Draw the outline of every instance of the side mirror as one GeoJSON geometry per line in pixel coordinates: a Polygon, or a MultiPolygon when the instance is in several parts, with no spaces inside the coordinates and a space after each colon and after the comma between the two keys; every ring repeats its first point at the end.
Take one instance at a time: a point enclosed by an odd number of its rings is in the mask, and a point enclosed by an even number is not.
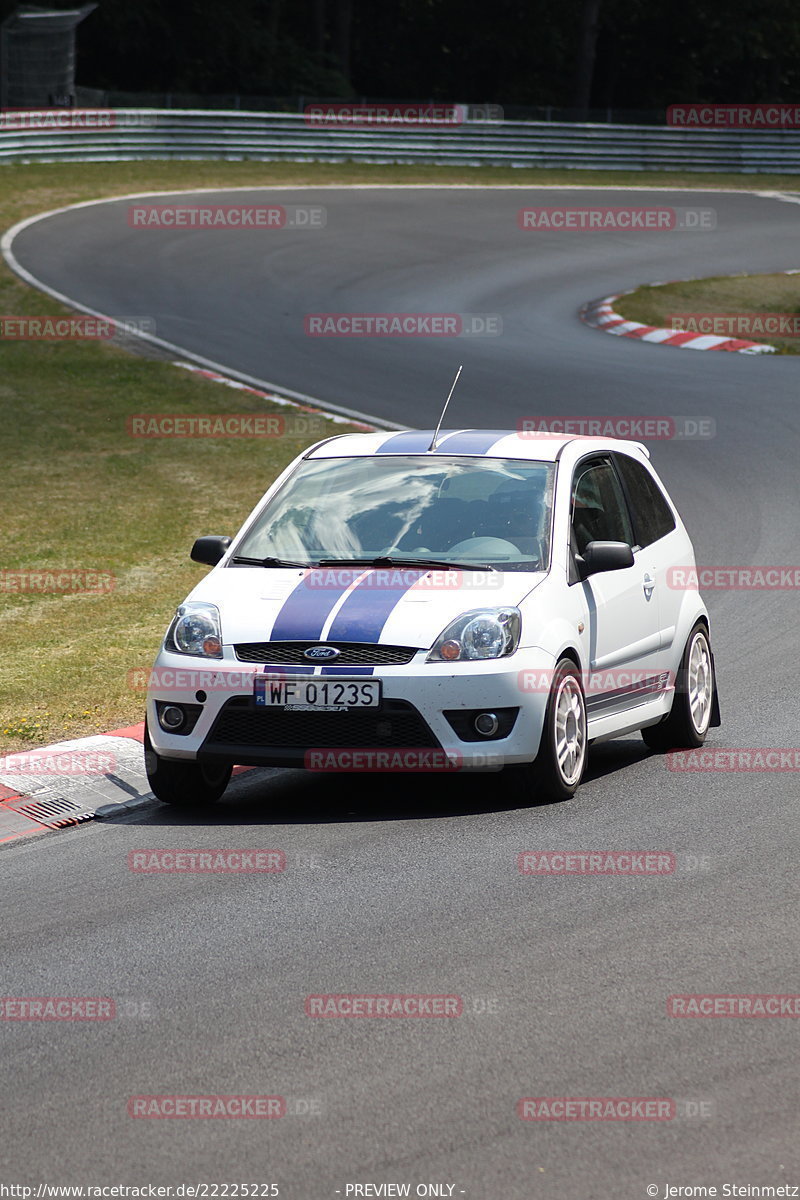
{"type": "Polygon", "coordinates": [[[632,548],[627,543],[611,541],[592,541],[586,547],[582,556],[576,556],[576,560],[580,578],[584,579],[594,574],[624,569],[634,565],[634,558],[632,548]]]}
{"type": "Polygon", "coordinates": [[[206,565],[216,566],[225,554],[231,543],[231,537],[215,535],[210,535],[197,538],[194,543],[190,556],[192,561],[206,565]]]}

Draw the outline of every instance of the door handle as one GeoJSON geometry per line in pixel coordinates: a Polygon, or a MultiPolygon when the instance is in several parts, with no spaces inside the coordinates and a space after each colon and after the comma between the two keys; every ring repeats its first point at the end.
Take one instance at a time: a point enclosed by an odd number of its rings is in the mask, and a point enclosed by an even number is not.
{"type": "Polygon", "coordinates": [[[655,577],[648,571],[645,574],[643,578],[643,589],[646,596],[649,599],[656,585],[655,577]]]}

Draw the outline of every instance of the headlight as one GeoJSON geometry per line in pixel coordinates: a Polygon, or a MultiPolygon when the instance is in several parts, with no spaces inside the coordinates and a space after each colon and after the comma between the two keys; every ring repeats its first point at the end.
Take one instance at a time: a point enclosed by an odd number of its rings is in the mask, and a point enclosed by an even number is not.
{"type": "Polygon", "coordinates": [[[166,636],[165,648],[178,653],[211,658],[222,658],[222,643],[219,612],[215,605],[198,602],[189,602],[179,607],[166,636]]]}
{"type": "Polygon", "coordinates": [[[438,638],[428,656],[427,661],[442,661],[489,660],[508,656],[516,650],[520,639],[521,618],[519,610],[515,608],[473,610],[463,614],[448,626],[438,638]]]}

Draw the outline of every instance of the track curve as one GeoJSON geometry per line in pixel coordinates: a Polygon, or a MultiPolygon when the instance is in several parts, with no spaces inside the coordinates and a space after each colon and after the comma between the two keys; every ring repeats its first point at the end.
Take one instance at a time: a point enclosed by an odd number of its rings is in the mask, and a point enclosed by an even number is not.
{"type": "MultiPolygon", "coordinates": [[[[155,1182],[275,1178],[289,1197],[333,1195],[351,1181],[448,1181],[472,1196],[639,1196],[652,1183],[800,1183],[797,1143],[790,1116],[799,1099],[793,1021],[680,1021],[666,1017],[666,996],[686,992],[793,992],[796,978],[798,825],[796,775],[673,775],[635,740],[596,748],[588,781],[571,804],[533,809],[490,776],[444,793],[438,784],[357,779],[332,794],[330,782],[281,771],[239,790],[210,825],[160,811],[5,850],[4,875],[28,903],[5,914],[6,994],[116,994],[149,999],[152,1015],[105,1030],[4,1024],[1,1074],[14,1101],[0,1154],[9,1177],[75,1182],[133,1181],[135,1168],[155,1182]],[[268,1123],[133,1121],[124,1112],[131,1093],[282,1092],[319,1101],[320,1115],[268,1123]],[[523,1096],[664,1096],[711,1101],[713,1116],[664,1124],[522,1123],[514,1105],[523,1096]],[[132,877],[124,864],[131,847],[282,846],[294,868],[281,878],[132,877]],[[516,853],[532,849],[673,849],[683,867],[666,879],[525,879],[516,874],[516,853]],[[302,1013],[305,994],[347,992],[455,992],[467,997],[468,1013],[455,1022],[312,1021],[302,1013]],[[85,1143],[87,1127],[109,1134],[85,1143]]],[[[652,456],[688,522],[702,564],[800,564],[796,492],[798,366],[791,358],[688,354],[599,335],[576,319],[582,303],[654,279],[786,269],[799,259],[800,209],[757,194],[548,189],[317,189],[236,191],[236,202],[323,205],[325,229],[255,233],[133,230],[126,223],[127,200],[69,210],[29,225],[12,238],[15,261],[50,287],[111,316],[148,315],[163,339],[250,376],[401,425],[431,425],[458,361],[466,366],[449,416],[458,425],[502,427],[529,415],[701,415],[715,418],[717,435],[709,441],[655,443],[652,456]],[[718,227],[706,233],[529,233],[517,229],[516,214],[524,204],[671,204],[714,206],[718,227]],[[333,339],[305,337],[303,319],[310,312],[498,313],[503,336],[466,339],[333,339]]],[[[796,660],[800,647],[794,592],[709,592],[725,722],[710,745],[791,747],[797,744],[796,660]]],[[[224,191],[201,199],[232,202],[224,191]]]]}

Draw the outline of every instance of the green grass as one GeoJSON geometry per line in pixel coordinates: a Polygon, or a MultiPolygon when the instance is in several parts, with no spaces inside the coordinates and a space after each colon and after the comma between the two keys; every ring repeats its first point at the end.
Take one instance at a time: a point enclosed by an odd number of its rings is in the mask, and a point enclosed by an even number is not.
{"type": "MultiPolygon", "coordinates": [[[[3,650],[0,672],[0,753],[140,721],[144,696],[129,685],[131,671],[150,667],[159,641],[175,605],[204,573],[187,558],[195,534],[234,532],[271,480],[303,448],[301,440],[135,440],[125,433],[125,417],[142,412],[201,414],[269,410],[271,406],[183,372],[166,363],[136,357],[108,344],[85,342],[44,343],[0,342],[0,410],[3,474],[0,521],[5,541],[2,569],[24,571],[75,568],[112,574],[114,589],[97,595],[0,592],[3,650]]],[[[141,162],[116,164],[16,164],[0,166],[0,228],[5,229],[25,217],[82,200],[153,190],[286,184],[387,183],[549,184],[784,189],[800,186],[798,177],[645,172],[548,171],[528,169],[232,162],[141,162]]],[[[4,265],[0,266],[0,314],[47,315],[61,310],[53,301],[23,285],[4,265]]]]}
{"type": "MultiPolygon", "coordinates": [[[[765,313],[800,314],[800,275],[766,274],[717,277],[641,287],[615,302],[614,309],[627,319],[660,327],[679,328],[671,318],[681,314],[740,314],[765,313]]],[[[729,335],[775,346],[779,354],[800,354],[800,338],[769,336],[743,330],[729,335]]],[[[725,328],[713,331],[728,336],[725,328]]]]}
{"type": "Polygon", "coordinates": [[[532,168],[309,163],[147,161],[120,163],[44,164],[0,164],[0,209],[4,228],[27,215],[82,200],[141,191],[209,187],[336,184],[340,183],[518,185],[543,186],[696,188],[800,191],[800,174],[745,174],[681,171],[610,171],[532,168]]]}
{"type": "MultiPolygon", "coordinates": [[[[304,447],[305,439],[134,439],[125,432],[125,416],[137,412],[202,413],[283,410],[184,373],[168,364],[135,358],[113,348],[76,343],[43,345],[4,345],[0,412],[4,433],[4,486],[0,517],[5,539],[4,570],[53,572],[67,567],[113,575],[111,591],[60,594],[8,592],[1,595],[4,649],[0,709],[0,746],[4,752],[20,744],[110,728],[140,720],[143,697],[129,686],[129,669],[149,666],[173,607],[202,575],[203,569],[187,561],[193,537],[204,532],[233,533],[272,479],[304,447]]],[[[27,307],[44,307],[40,298],[27,296],[27,307]]],[[[8,287],[3,288],[4,311],[9,312],[8,287]]],[[[326,421],[331,433],[345,428],[326,421]]]]}

